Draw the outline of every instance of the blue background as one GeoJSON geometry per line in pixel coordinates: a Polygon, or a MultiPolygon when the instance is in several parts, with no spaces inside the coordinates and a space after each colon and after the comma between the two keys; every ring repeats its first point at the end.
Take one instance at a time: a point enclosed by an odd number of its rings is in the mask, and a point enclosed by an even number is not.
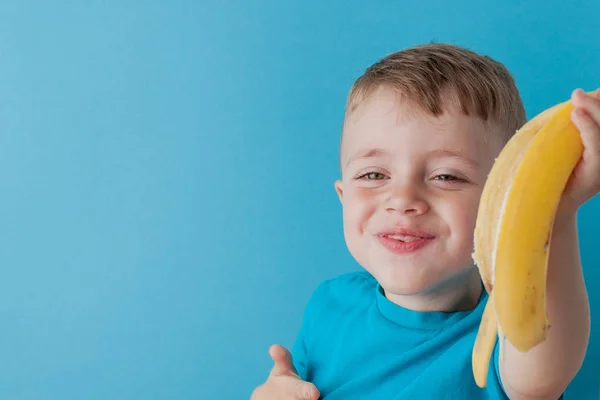
{"type": "MultiPolygon", "coordinates": [[[[332,184],[338,176],[338,144],[345,99],[350,85],[371,62],[394,50],[430,41],[443,41],[463,45],[503,61],[515,76],[530,116],[568,97],[576,86],[590,91],[600,85],[600,2],[530,1],[463,1],[450,7],[446,1],[395,2],[333,1],[89,1],[1,2],[0,11],[0,399],[244,399],[265,378],[272,364],[266,351],[271,343],[292,344],[306,299],[322,279],[359,268],[347,252],[341,231],[341,209],[332,184]]],[[[580,212],[581,247],[592,308],[592,337],[585,365],[567,393],[574,399],[597,398],[600,363],[600,257],[597,251],[599,198],[594,198],[580,212]]]]}

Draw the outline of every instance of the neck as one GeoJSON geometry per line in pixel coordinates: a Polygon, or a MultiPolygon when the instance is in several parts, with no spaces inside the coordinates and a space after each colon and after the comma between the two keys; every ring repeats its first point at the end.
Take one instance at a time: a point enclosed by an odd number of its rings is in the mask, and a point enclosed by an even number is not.
{"type": "Polygon", "coordinates": [[[407,295],[390,293],[384,289],[384,293],[387,299],[401,307],[421,312],[434,311],[450,312],[471,310],[476,306],[484,288],[477,268],[474,266],[463,274],[429,289],[424,292],[407,295]]]}

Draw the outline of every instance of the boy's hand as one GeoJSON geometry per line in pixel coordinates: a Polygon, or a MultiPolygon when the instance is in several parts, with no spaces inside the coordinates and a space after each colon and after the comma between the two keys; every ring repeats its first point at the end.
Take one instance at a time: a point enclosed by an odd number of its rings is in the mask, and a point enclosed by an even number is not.
{"type": "Polygon", "coordinates": [[[580,89],[575,89],[572,94],[571,100],[574,107],[571,118],[575,126],[579,129],[584,148],[582,157],[571,175],[564,192],[560,209],[561,215],[570,216],[584,203],[600,192],[600,89],[596,90],[592,97],[580,89]]]}
{"type": "Polygon", "coordinates": [[[320,394],[316,387],[311,383],[303,381],[298,375],[292,363],[291,353],[283,347],[278,345],[272,345],[268,352],[275,363],[265,383],[255,389],[251,396],[251,400],[318,400],[320,394]]]}

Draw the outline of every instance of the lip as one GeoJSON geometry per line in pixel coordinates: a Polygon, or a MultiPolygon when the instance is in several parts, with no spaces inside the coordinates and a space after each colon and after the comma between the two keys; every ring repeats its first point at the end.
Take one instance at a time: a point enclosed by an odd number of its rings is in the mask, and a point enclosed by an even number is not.
{"type": "Polygon", "coordinates": [[[415,252],[431,243],[435,237],[427,232],[404,228],[396,228],[380,232],[376,236],[379,242],[388,250],[396,254],[407,254],[415,252]],[[409,242],[405,242],[389,237],[394,235],[412,236],[414,238],[409,242]]]}

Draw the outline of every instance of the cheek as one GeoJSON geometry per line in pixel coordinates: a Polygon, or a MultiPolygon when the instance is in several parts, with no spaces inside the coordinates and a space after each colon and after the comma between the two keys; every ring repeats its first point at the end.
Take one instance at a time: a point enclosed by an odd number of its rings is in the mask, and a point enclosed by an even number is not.
{"type": "Polygon", "coordinates": [[[344,219],[346,227],[349,231],[362,231],[371,219],[377,208],[377,201],[375,196],[368,191],[359,189],[354,189],[345,194],[344,209],[344,219]]]}
{"type": "Polygon", "coordinates": [[[453,236],[462,242],[467,246],[471,246],[473,240],[475,225],[477,214],[478,199],[474,196],[465,197],[464,195],[453,200],[447,210],[447,219],[449,227],[453,236]]]}

